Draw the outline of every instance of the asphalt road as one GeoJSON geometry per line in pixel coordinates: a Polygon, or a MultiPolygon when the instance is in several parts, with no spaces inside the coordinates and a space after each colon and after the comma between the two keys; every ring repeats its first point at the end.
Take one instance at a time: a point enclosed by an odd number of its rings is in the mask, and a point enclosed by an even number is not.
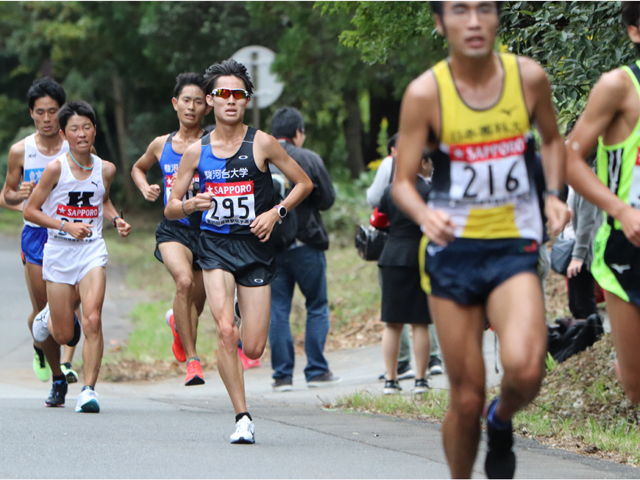
{"type": "MultiPolygon", "coordinates": [[[[339,386],[321,389],[307,389],[303,377],[304,357],[297,360],[293,392],[272,393],[269,363],[263,360],[263,367],[246,371],[247,398],[256,426],[256,445],[230,445],[228,440],[234,426],[234,413],[217,372],[205,372],[206,386],[184,388],[181,378],[142,383],[98,384],[96,390],[100,394],[101,414],[76,414],[73,409],[80,387],[71,385],[65,409],[46,409],[43,404],[51,385],[39,382],[31,370],[32,350],[25,319],[30,308],[19,255],[19,240],[0,236],[0,301],[1,309],[0,364],[4,366],[0,382],[0,478],[438,478],[449,477],[438,424],[343,412],[322,408],[336,399],[357,389],[380,395],[383,387],[376,377],[382,370],[381,346],[332,353],[328,356],[333,371],[344,379],[339,386]]],[[[517,439],[518,468],[516,474],[520,478],[638,478],[640,470],[546,447],[527,439],[517,439]]],[[[124,287],[122,271],[110,268],[104,315],[105,345],[125,340],[129,327],[127,312],[135,303],[137,294],[124,287]]],[[[493,370],[493,340],[489,332],[484,346],[488,372],[493,370]]],[[[483,477],[484,441],[473,476],[483,477]]],[[[446,380],[442,375],[431,382],[438,388],[446,388],[446,380]]],[[[499,376],[491,374],[489,383],[499,382],[499,376]]],[[[164,319],[158,319],[159,328],[165,328],[164,319]]],[[[405,382],[408,391],[412,383],[405,382]]]]}

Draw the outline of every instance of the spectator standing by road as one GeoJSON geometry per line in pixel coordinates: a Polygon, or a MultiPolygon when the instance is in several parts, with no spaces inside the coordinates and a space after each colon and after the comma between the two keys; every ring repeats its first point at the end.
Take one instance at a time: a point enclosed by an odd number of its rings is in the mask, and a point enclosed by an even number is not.
{"type": "MultiPolygon", "coordinates": [[[[385,188],[390,184],[393,168],[394,159],[396,155],[396,150],[395,146],[397,139],[397,133],[388,140],[387,147],[388,156],[383,159],[378,168],[372,185],[367,190],[367,202],[371,208],[375,208],[379,206],[385,188]]],[[[402,330],[397,365],[397,374],[399,380],[403,380],[410,379],[415,377],[415,373],[411,366],[411,344],[409,332],[409,326],[407,324],[402,330]]],[[[435,375],[444,373],[442,365],[437,337],[434,326],[431,324],[430,329],[432,342],[429,363],[429,374],[435,375]]],[[[379,376],[379,380],[385,380],[386,372],[379,376]]],[[[379,274],[379,282],[381,286],[382,282],[379,274]]]]}
{"type": "Polygon", "coordinates": [[[583,197],[570,188],[568,203],[570,209],[573,213],[571,223],[575,237],[575,242],[570,263],[567,270],[568,284],[569,307],[572,315],[575,319],[585,319],[594,314],[598,314],[595,292],[595,281],[591,273],[591,265],[593,258],[593,243],[597,232],[602,222],[602,211],[583,197]]]}
{"type": "MultiPolygon", "coordinates": [[[[335,199],[335,192],[329,175],[320,156],[310,150],[301,148],[305,140],[304,118],[295,108],[287,107],[277,110],[272,119],[272,135],[276,137],[285,150],[300,166],[314,183],[312,193],[296,208],[297,230],[295,241],[283,251],[276,254],[276,278],[271,285],[271,318],[269,337],[275,391],[291,391],[294,365],[294,347],[289,320],[295,284],[297,283],[304,296],[307,315],[305,334],[305,350],[308,363],[304,370],[307,386],[316,387],[337,383],[342,380],[331,372],[324,354],[324,347],[329,328],[329,312],[327,294],[325,252],[329,245],[328,235],[323,225],[319,211],[331,208],[335,199]]],[[[271,165],[272,173],[280,173],[271,165]]]]}
{"type": "MultiPolygon", "coordinates": [[[[421,289],[419,258],[420,243],[422,238],[420,227],[404,214],[393,202],[390,191],[391,187],[387,186],[382,196],[379,207],[380,212],[386,214],[390,221],[390,231],[378,263],[380,270],[382,293],[382,321],[386,323],[383,335],[383,352],[387,375],[384,390],[384,395],[397,394],[401,389],[398,379],[397,369],[401,333],[406,325],[412,325],[414,350],[417,368],[414,393],[419,394],[428,391],[427,372],[431,344],[429,326],[432,322],[427,301],[427,294],[421,289]]],[[[421,161],[421,168],[416,179],[416,188],[426,202],[431,188],[431,175],[433,166],[426,150],[421,161]]]]}

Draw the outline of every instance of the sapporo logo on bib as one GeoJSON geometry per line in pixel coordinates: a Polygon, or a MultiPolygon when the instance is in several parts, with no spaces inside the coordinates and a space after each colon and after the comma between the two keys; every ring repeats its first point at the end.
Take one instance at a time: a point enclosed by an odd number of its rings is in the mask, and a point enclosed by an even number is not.
{"type": "MultiPolygon", "coordinates": [[[[68,192],[69,199],[67,205],[59,204],[56,209],[56,213],[59,219],[75,223],[86,223],[93,224],[93,220],[99,217],[100,213],[98,206],[91,206],[90,199],[94,196],[94,192],[68,192]]],[[[73,238],[66,232],[62,232],[58,231],[55,236],[61,238],[73,238]]],[[[90,241],[93,232],[90,232],[83,241],[90,241]]]]}
{"type": "Polygon", "coordinates": [[[530,184],[524,156],[527,146],[524,135],[486,143],[450,145],[449,151],[451,174],[451,183],[449,195],[451,199],[474,204],[498,204],[507,202],[530,192],[530,184]]]}
{"type": "Polygon", "coordinates": [[[244,182],[222,183],[206,183],[204,193],[212,194],[212,208],[205,214],[205,220],[209,225],[219,226],[235,224],[238,225],[250,225],[255,218],[255,208],[254,185],[253,181],[246,181],[244,182]]]}

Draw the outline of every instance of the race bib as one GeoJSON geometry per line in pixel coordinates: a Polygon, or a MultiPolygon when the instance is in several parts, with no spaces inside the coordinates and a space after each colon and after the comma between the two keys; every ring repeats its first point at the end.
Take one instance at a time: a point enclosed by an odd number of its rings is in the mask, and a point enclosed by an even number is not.
{"type": "Polygon", "coordinates": [[[450,198],[464,203],[477,204],[500,204],[507,203],[530,192],[530,183],[524,156],[527,145],[523,135],[514,138],[480,144],[460,145],[453,145],[449,148],[451,184],[449,194],[450,198]]]}
{"type": "MultiPolygon", "coordinates": [[[[93,224],[95,219],[99,217],[99,207],[95,206],[91,206],[81,207],[59,204],[56,209],[56,214],[58,219],[71,223],[84,223],[93,224]]],[[[67,232],[60,232],[59,230],[54,232],[54,237],[63,239],[76,240],[67,232]]],[[[82,240],[86,242],[92,241],[92,231],[82,240]]]]}
{"type": "MultiPolygon", "coordinates": [[[[170,197],[174,181],[177,177],[177,172],[172,175],[167,175],[163,178],[165,178],[165,205],[170,197]]],[[[195,196],[192,187],[194,182],[199,182],[199,177],[196,173],[192,179],[190,188],[182,199],[186,201],[195,196]]]]}
{"type": "Polygon", "coordinates": [[[225,225],[250,225],[256,217],[255,212],[254,181],[248,181],[247,182],[221,183],[206,183],[203,193],[207,193],[212,195],[212,208],[206,212],[205,218],[205,222],[211,225],[219,227],[225,225]]]}

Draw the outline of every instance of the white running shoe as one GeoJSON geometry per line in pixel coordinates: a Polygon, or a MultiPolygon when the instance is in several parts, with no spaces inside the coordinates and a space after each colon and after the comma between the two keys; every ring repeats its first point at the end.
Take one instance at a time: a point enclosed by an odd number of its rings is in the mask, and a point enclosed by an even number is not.
{"type": "Polygon", "coordinates": [[[236,430],[230,437],[230,443],[235,444],[254,444],[255,442],[254,433],[255,435],[255,428],[253,423],[245,414],[236,424],[236,430]]]}
{"type": "Polygon", "coordinates": [[[93,389],[89,388],[84,388],[78,397],[77,405],[75,409],[76,412],[89,413],[100,413],[100,408],[99,404],[97,400],[98,395],[93,389]]]}
{"type": "Polygon", "coordinates": [[[171,328],[170,322],[170,318],[173,314],[173,310],[172,308],[168,310],[165,315],[165,320],[168,326],[169,325],[171,328]]]}
{"type": "Polygon", "coordinates": [[[32,327],[32,331],[34,339],[38,342],[42,342],[46,340],[50,334],[48,330],[48,323],[50,316],[49,306],[48,302],[44,309],[38,313],[33,322],[32,327]]]}

